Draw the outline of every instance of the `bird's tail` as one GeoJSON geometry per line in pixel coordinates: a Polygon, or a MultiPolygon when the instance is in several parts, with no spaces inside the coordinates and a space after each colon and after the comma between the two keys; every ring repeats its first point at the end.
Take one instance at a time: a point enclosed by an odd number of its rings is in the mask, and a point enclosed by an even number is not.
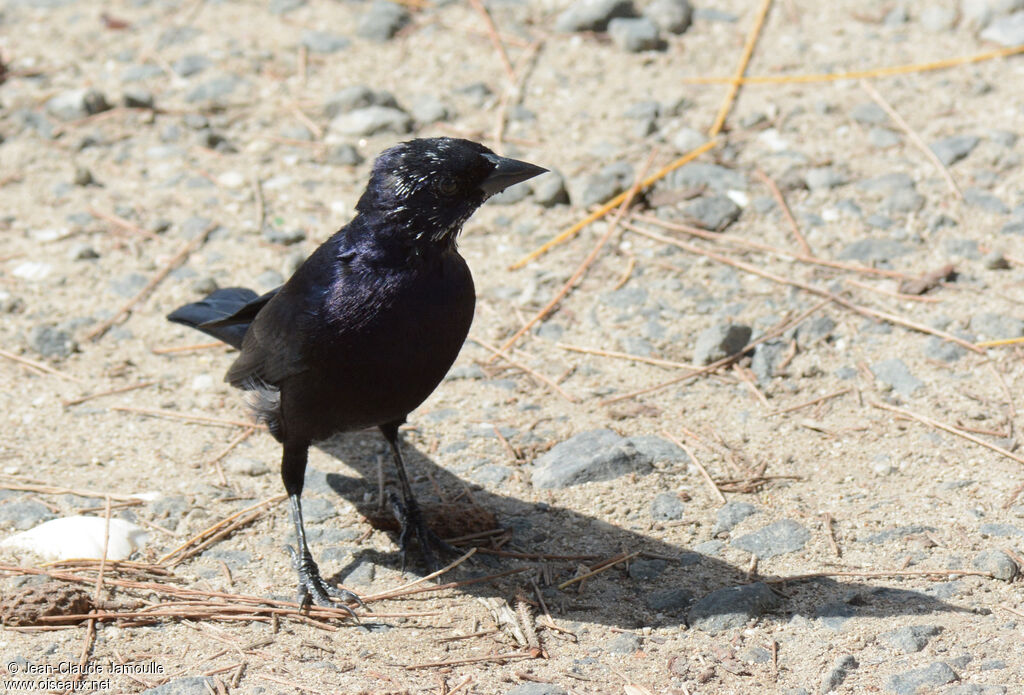
{"type": "Polygon", "coordinates": [[[167,316],[168,320],[194,328],[237,348],[241,347],[243,338],[253,318],[269,297],[259,297],[251,290],[243,288],[225,288],[217,290],[201,301],[185,305],[175,310],[167,316]]]}

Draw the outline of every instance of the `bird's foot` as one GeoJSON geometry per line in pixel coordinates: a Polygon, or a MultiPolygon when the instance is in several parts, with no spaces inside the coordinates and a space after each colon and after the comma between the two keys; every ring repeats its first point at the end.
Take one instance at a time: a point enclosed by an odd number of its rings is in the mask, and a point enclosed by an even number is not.
{"type": "Polygon", "coordinates": [[[404,572],[412,537],[415,536],[428,571],[433,572],[442,568],[437,555],[458,555],[460,551],[445,541],[426,525],[416,499],[402,500],[394,490],[388,490],[388,500],[393,514],[400,525],[399,544],[402,555],[402,568],[404,572]]]}
{"type": "Polygon", "coordinates": [[[345,603],[337,604],[333,602],[331,598],[346,602],[353,602],[366,609],[365,604],[357,595],[350,591],[332,586],[323,579],[316,563],[308,551],[300,554],[291,546],[286,547],[291,556],[293,567],[298,571],[299,581],[297,592],[297,602],[304,607],[312,603],[318,606],[327,607],[339,607],[347,611],[358,623],[358,618],[352,608],[345,603]]]}

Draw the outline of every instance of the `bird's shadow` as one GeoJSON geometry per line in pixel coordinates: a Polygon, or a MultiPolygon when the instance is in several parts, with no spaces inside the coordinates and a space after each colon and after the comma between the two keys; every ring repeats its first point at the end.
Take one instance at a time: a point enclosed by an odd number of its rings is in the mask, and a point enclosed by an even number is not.
{"type": "MultiPolygon", "coordinates": [[[[455,535],[460,517],[468,526],[461,533],[484,531],[496,526],[512,531],[512,539],[503,549],[536,554],[595,557],[591,560],[523,559],[478,553],[447,580],[462,580],[533,564],[538,570],[468,585],[459,590],[480,597],[500,596],[511,600],[516,587],[532,588],[527,577],[538,577],[546,604],[554,616],[565,620],[597,623],[626,629],[687,623],[688,609],[715,590],[751,584],[746,571],[718,558],[673,545],[563,507],[496,494],[461,479],[406,441],[402,448],[415,491],[430,524],[443,536],[455,535]],[[556,585],[575,576],[581,567],[623,552],[642,551],[627,571],[622,564],[575,585],[559,591],[556,585]],[[446,521],[452,530],[444,533],[430,513],[442,508],[437,492],[442,490],[447,498],[470,498],[481,513],[458,515],[446,521]]],[[[956,581],[934,583],[926,592],[822,577],[771,585],[777,599],[770,613],[785,620],[801,616],[837,630],[850,617],[916,616],[937,612],[973,612],[942,600],[955,594],[960,587],[956,581]]],[[[308,469],[306,481],[307,494],[348,500],[378,528],[398,529],[380,509],[377,496],[379,463],[383,462],[386,478],[394,475],[391,461],[369,432],[339,435],[318,445],[321,450],[356,470],[362,478],[308,469]]],[[[312,528],[311,539],[325,577],[343,582],[357,566],[367,563],[402,570],[402,555],[358,547],[335,547],[336,542],[355,538],[312,528]]],[[[743,610],[728,600],[707,600],[698,608],[703,620],[743,610]]],[[[406,571],[422,571],[414,548],[406,571]]],[[[376,587],[358,586],[363,593],[376,587]]]]}

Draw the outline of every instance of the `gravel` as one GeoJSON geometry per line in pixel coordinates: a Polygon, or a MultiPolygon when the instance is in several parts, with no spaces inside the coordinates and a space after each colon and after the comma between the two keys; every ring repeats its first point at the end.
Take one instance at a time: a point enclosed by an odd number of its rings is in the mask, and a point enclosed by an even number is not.
{"type": "Polygon", "coordinates": [[[728,356],[740,352],[748,343],[752,334],[752,328],[746,325],[738,324],[720,324],[706,329],[699,334],[695,345],[693,359],[696,363],[706,365],[728,356]]]}
{"type": "Polygon", "coordinates": [[[635,13],[631,0],[577,0],[559,15],[555,23],[555,28],[561,32],[596,31],[605,31],[612,19],[622,17],[632,17],[635,13]]]}
{"type": "Polygon", "coordinates": [[[713,534],[717,534],[730,532],[733,528],[745,519],[758,511],[754,505],[746,502],[731,500],[717,510],[716,515],[716,523],[712,531],[713,534]]]}
{"type": "Polygon", "coordinates": [[[689,28],[692,22],[693,10],[689,0],[652,0],[643,10],[644,16],[650,18],[658,27],[662,31],[674,34],[682,34],[689,28]]]}
{"type": "Polygon", "coordinates": [[[678,494],[670,492],[662,492],[657,494],[651,502],[650,511],[651,518],[656,521],[660,521],[677,520],[682,518],[685,512],[685,507],[678,494]]]}
{"type": "Polygon", "coordinates": [[[29,345],[35,352],[44,357],[61,359],[69,357],[78,347],[76,342],[68,331],[58,329],[49,325],[44,324],[33,327],[29,335],[29,345]]]}
{"type": "Polygon", "coordinates": [[[921,688],[931,688],[951,683],[959,678],[947,663],[936,662],[926,667],[915,669],[892,675],[885,683],[885,690],[900,695],[911,695],[922,692],[921,688]]]}
{"type": "Polygon", "coordinates": [[[725,229],[739,218],[741,210],[728,196],[714,196],[710,197],[702,197],[686,206],[683,210],[685,217],[696,226],[707,230],[719,232],[725,229]]]}
{"type": "Polygon", "coordinates": [[[375,105],[353,110],[338,116],[331,121],[330,126],[331,130],[345,136],[368,136],[384,132],[403,134],[410,132],[413,126],[413,120],[411,116],[403,111],[393,107],[375,105]]]}
{"type": "Polygon", "coordinates": [[[823,674],[819,689],[819,691],[822,695],[831,692],[840,686],[849,674],[859,666],[857,661],[854,656],[847,654],[839,657],[835,660],[831,669],[823,674]]]}
{"type": "Polygon", "coordinates": [[[307,48],[310,53],[326,55],[335,53],[348,47],[351,43],[349,39],[343,36],[329,32],[308,30],[303,33],[301,40],[301,44],[307,48]]]}
{"type": "Polygon", "coordinates": [[[801,550],[810,538],[810,532],[796,521],[785,519],[774,523],[759,530],[733,539],[730,545],[753,554],[762,560],[801,550]]]}
{"type": "Polygon", "coordinates": [[[386,41],[392,38],[404,27],[410,23],[411,17],[408,11],[401,5],[383,0],[375,0],[370,7],[360,18],[356,30],[357,35],[363,38],[375,41],[386,41]]]}
{"type": "Polygon", "coordinates": [[[741,586],[727,587],[713,592],[698,600],[688,612],[688,621],[694,627],[709,633],[717,633],[725,630],[744,627],[750,621],[759,617],[781,605],[781,598],[770,589],[766,583],[758,582],[741,586]]]}
{"type": "Polygon", "coordinates": [[[608,32],[613,41],[619,48],[628,52],[636,52],[656,50],[664,45],[660,38],[657,24],[651,19],[647,17],[631,18],[619,17],[611,19],[608,25],[608,32]]]}
{"type": "Polygon", "coordinates": [[[924,386],[923,382],[912,374],[906,364],[898,358],[891,358],[871,365],[871,371],[878,380],[902,395],[912,398],[916,391],[924,386]]]}
{"type": "Polygon", "coordinates": [[[652,467],[651,459],[640,451],[631,441],[610,430],[599,429],[584,432],[556,445],[536,461],[532,477],[533,485],[538,488],[557,489],[588,482],[613,479],[632,472],[641,473],[650,471],[652,467]]]}
{"type": "Polygon", "coordinates": [[[1008,16],[999,18],[992,22],[981,34],[981,38],[1009,47],[1024,45],[1024,11],[1019,11],[1008,16]]]}
{"type": "Polygon", "coordinates": [[[977,145],[980,141],[979,137],[971,135],[958,135],[941,139],[931,143],[930,148],[944,165],[949,166],[959,161],[967,156],[977,145]]]}
{"type": "Polygon", "coordinates": [[[898,651],[905,654],[915,653],[921,651],[931,639],[942,632],[942,627],[935,625],[918,625],[916,626],[905,626],[882,634],[880,638],[889,644],[898,651]]]}
{"type": "Polygon", "coordinates": [[[995,578],[1007,582],[1012,581],[1020,570],[1012,558],[1001,550],[989,549],[981,552],[975,556],[972,563],[975,568],[981,570],[991,572],[995,578]]]}

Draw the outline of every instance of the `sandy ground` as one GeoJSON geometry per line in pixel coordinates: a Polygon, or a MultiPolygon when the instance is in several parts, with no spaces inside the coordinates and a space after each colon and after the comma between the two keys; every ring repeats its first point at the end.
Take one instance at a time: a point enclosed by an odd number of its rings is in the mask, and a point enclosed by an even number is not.
{"type": "MultiPolygon", "coordinates": [[[[571,401],[467,342],[451,378],[411,417],[405,439],[421,496],[432,505],[476,503],[478,521],[446,507],[454,536],[462,523],[511,529],[505,549],[530,554],[593,556],[588,560],[529,560],[481,554],[444,578],[452,582],[526,567],[496,580],[372,603],[382,617],[365,624],[168,619],[149,626],[100,625],[91,652],[114,692],[139,692],[177,678],[211,673],[214,693],[503,693],[532,682],[537,693],[712,693],[817,692],[837,661],[854,658],[834,692],[914,692],[902,681],[941,661],[956,675],[920,692],[1024,693],[1021,584],[971,573],[980,553],[999,550],[1007,563],[1024,551],[1022,463],[954,435],[875,406],[883,403],[971,428],[982,441],[1015,450],[1024,380],[1022,352],[1010,347],[937,359],[932,336],[827,304],[813,315],[835,321],[825,335],[796,334],[796,354],[755,392],[732,370],[609,404],[608,399],[679,376],[680,369],[564,350],[557,343],[634,353],[640,336],[654,358],[689,363],[698,333],[729,321],[752,325],[756,336],[820,302],[810,294],[631,233],[620,231],[544,328],[517,343],[516,360],[560,383],[571,401]],[[650,472],[547,491],[531,485],[534,460],[557,442],[596,428],[681,438],[718,482],[728,500],[757,508],[728,532],[715,527],[721,503],[693,463],[660,460],[650,472]],[[691,624],[688,605],[719,589],[818,571],[835,576],[773,584],[776,605],[726,630],[691,624]],[[542,657],[498,662],[483,657],[527,650],[496,624],[486,601],[514,608],[521,589],[537,626],[542,657]],[[760,560],[731,541],[787,518],[810,533],[800,548],[760,560]],[[906,392],[875,376],[871,367],[898,357],[921,385],[906,392]],[[563,590],[556,586],[604,558],[640,551],[640,556],[563,590]],[[907,626],[935,626],[917,652],[894,645],[888,633],[907,626]],[[672,491],[683,508],[669,521],[652,518],[652,499],[672,491]],[[652,598],[677,589],[687,593],[669,609],[652,606],[652,598]],[[134,677],[108,673],[110,663],[150,665],[134,677]],[[843,394],[793,412],[773,413],[844,389],[843,394]],[[547,628],[532,577],[557,629],[547,628]]],[[[81,495],[2,490],[3,535],[15,532],[25,515],[103,514],[102,493],[160,492],[161,500],[112,510],[151,532],[138,561],[152,562],[224,517],[280,493],[277,444],[263,432],[246,438],[217,465],[209,464],[244,428],[117,410],[148,409],[245,422],[240,396],[220,381],[233,356],[224,347],[158,354],[204,337],[164,321],[164,314],[216,284],[266,288],[350,217],[373,155],[406,135],[338,136],[322,108],[327,95],[360,84],[392,92],[403,106],[434,95],[454,111],[448,122],[418,127],[415,135],[464,135],[489,143],[508,79],[472,8],[455,3],[417,13],[408,29],[384,44],[352,36],[365,5],[314,0],[282,16],[260,3],[77,2],[44,8],[10,0],[0,10],[0,46],[14,73],[0,88],[0,291],[3,349],[56,371],[0,359],[0,484],[71,487],[81,495]],[[50,97],[91,85],[117,104],[126,88],[148,88],[161,112],[118,109],[98,118],[61,121],[45,110],[50,97]],[[86,336],[158,274],[210,222],[219,228],[100,339],[86,336]],[[193,88],[225,74],[243,79],[219,108],[186,99],[193,88]],[[32,348],[41,326],[66,330],[77,346],[68,357],[44,357],[32,348]],[[303,57],[297,45],[310,29],[352,37],[338,53],[303,57]],[[287,247],[259,233],[258,212],[274,230],[305,230],[305,239],[287,247]],[[354,166],[329,163],[330,146],[351,143],[367,160],[354,166]],[[183,55],[207,56],[210,66],[188,78],[168,72],[183,55]],[[158,67],[152,78],[127,84],[122,71],[133,64],[158,67]],[[64,401],[143,383],[145,387],[65,407],[64,401]],[[236,151],[210,150],[201,118],[236,151]],[[59,131],[47,138],[25,123],[33,112],[59,131]],[[197,30],[181,42],[159,40],[173,27],[197,30]],[[97,185],[74,185],[76,166],[88,168],[97,185]],[[108,28],[103,11],[129,27],[108,28]],[[477,82],[493,93],[474,98],[477,82]]],[[[722,145],[701,159],[742,173],[744,211],[727,234],[796,252],[794,237],[755,170],[779,180],[809,245],[818,257],[833,260],[858,239],[894,238],[910,251],[878,266],[917,276],[952,262],[960,276],[917,301],[893,296],[894,279],[832,270],[719,242],[702,245],[771,273],[830,289],[861,306],[981,341],[984,312],[1012,321],[1024,317],[1023,236],[1001,232],[1013,215],[957,198],[932,162],[890,121],[896,142],[878,147],[852,111],[873,100],[855,80],[831,83],[746,86],[730,114],[722,145]],[[857,183],[890,172],[909,174],[923,200],[916,209],[891,212],[888,230],[867,222],[886,197],[857,183]],[[808,170],[830,166],[848,182],[828,189],[793,186],[808,170]],[[987,248],[1007,253],[1010,268],[988,267],[987,248]]],[[[698,20],[660,52],[626,53],[599,34],[558,34],[548,30],[564,2],[495,2],[492,12],[514,62],[540,48],[520,69],[519,103],[534,116],[508,122],[504,152],[562,171],[577,202],[587,176],[618,160],[639,168],[657,146],[656,167],[677,158],[672,137],[683,128],[707,131],[726,89],[721,85],[685,85],[680,77],[731,75],[754,17],[753,3],[719,0],[737,22],[698,20]],[[624,115],[632,104],[652,100],[679,107],[646,125],[624,115]]],[[[1024,202],[1023,145],[992,132],[1024,133],[1021,62],[1011,58],[872,82],[926,143],[952,135],[978,135],[981,142],[950,170],[961,188],[994,195],[1010,209],[1024,202]]],[[[749,74],[853,70],[934,60],[992,49],[965,22],[936,33],[918,21],[925,5],[910,2],[908,23],[886,23],[883,3],[791,1],[772,7],[749,74]]],[[[487,205],[467,224],[460,246],[476,277],[479,301],[471,338],[499,345],[548,301],[607,229],[603,221],[520,271],[508,265],[586,214],[580,202],[545,209],[529,197],[511,206],[487,205]]],[[[402,569],[393,533],[375,526],[378,463],[388,464],[383,439],[370,431],[341,437],[312,451],[307,487],[312,545],[325,574],[366,595],[415,579],[402,569]]],[[[155,581],[202,590],[291,599],[294,575],[282,546],[292,541],[285,505],[279,504],[155,581]]],[[[81,626],[50,631],[2,629],[3,664],[77,664],[87,630],[81,626]]],[[[159,594],[108,587],[110,599],[157,601],[159,594]]],[[[4,550],[4,564],[39,566],[39,558],[4,550]]],[[[3,596],[36,581],[8,572],[3,596]]],[[[206,693],[205,686],[180,681],[164,692],[206,693]]],[[[680,220],[678,202],[657,211],[680,220]]],[[[702,191],[678,185],[677,200],[702,191]]]]}

